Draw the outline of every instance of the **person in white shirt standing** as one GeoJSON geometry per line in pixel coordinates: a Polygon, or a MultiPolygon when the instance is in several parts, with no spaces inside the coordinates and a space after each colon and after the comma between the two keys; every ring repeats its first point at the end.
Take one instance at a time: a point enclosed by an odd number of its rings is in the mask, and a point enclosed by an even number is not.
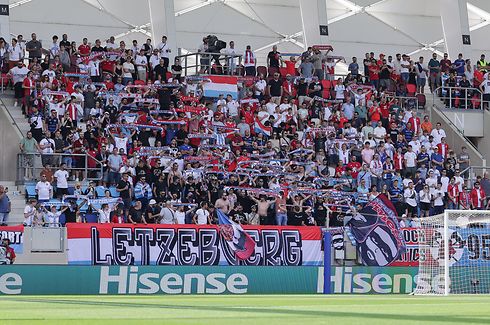
{"type": "Polygon", "coordinates": [[[169,53],[171,53],[171,50],[167,42],[167,38],[164,34],[164,36],[162,36],[162,42],[157,45],[156,49],[158,50],[161,59],[162,58],[164,61],[164,65],[168,70],[169,64],[169,53]]]}
{"type": "Polygon", "coordinates": [[[407,151],[404,155],[404,159],[406,171],[406,173],[408,173],[413,177],[414,177],[417,167],[416,169],[417,156],[415,152],[413,152],[413,149],[411,145],[408,145],[407,150],[407,151]]]}
{"type": "Polygon", "coordinates": [[[36,185],[35,189],[38,197],[38,202],[43,203],[49,201],[52,196],[53,192],[52,186],[51,185],[46,179],[46,175],[42,175],[40,180],[36,185]]]}
{"type": "Polygon", "coordinates": [[[60,47],[58,43],[58,36],[56,35],[55,34],[52,38],[52,43],[49,50],[50,58],[50,60],[54,60],[54,59],[60,52],[60,47]]]}
{"type": "Polygon", "coordinates": [[[24,54],[21,44],[18,43],[17,39],[13,38],[11,42],[11,46],[8,48],[9,64],[9,69],[11,69],[16,65],[17,65],[19,61],[22,61],[24,54]]]}
{"type": "Polygon", "coordinates": [[[66,163],[62,163],[60,166],[60,169],[55,172],[53,176],[56,182],[56,196],[58,199],[62,199],[64,195],[68,195],[68,182],[69,174],[67,170],[66,169],[66,163]]]}
{"type": "Polygon", "coordinates": [[[136,56],[134,63],[136,67],[138,80],[146,81],[147,77],[147,72],[148,60],[145,54],[143,47],[136,56]]]}
{"type": "Polygon", "coordinates": [[[483,94],[483,103],[484,107],[488,108],[489,107],[490,97],[490,73],[487,73],[487,78],[484,79],[480,85],[479,88],[483,94]]]}
{"type": "Polygon", "coordinates": [[[432,130],[430,135],[434,136],[433,137],[434,144],[436,145],[442,142],[441,141],[442,137],[446,138],[446,134],[444,130],[440,127],[442,126],[440,122],[436,122],[436,127],[432,130]]]}
{"type": "Polygon", "coordinates": [[[195,214],[193,219],[193,223],[197,225],[204,225],[208,224],[208,220],[210,215],[208,209],[208,203],[206,202],[202,202],[201,204],[201,208],[197,210],[195,214]]]}
{"type": "Polygon", "coordinates": [[[12,77],[12,81],[14,85],[14,99],[15,97],[14,107],[18,106],[19,102],[21,102],[24,96],[23,82],[29,72],[29,69],[23,65],[22,61],[18,61],[16,66],[15,66],[11,69],[10,70],[8,74],[12,77]]]}
{"type": "Polygon", "coordinates": [[[39,143],[39,146],[41,150],[41,155],[42,165],[45,166],[49,164],[49,165],[53,165],[53,158],[52,153],[53,155],[55,147],[55,143],[54,141],[51,137],[51,135],[50,131],[46,130],[42,139],[39,143]]]}
{"type": "Polygon", "coordinates": [[[227,62],[227,73],[231,75],[235,75],[236,65],[236,58],[233,56],[237,55],[236,49],[234,47],[234,41],[230,41],[229,44],[229,48],[227,48],[223,50],[223,54],[224,54],[229,56],[227,62]]]}
{"type": "Polygon", "coordinates": [[[24,209],[24,220],[23,225],[26,226],[31,226],[32,224],[33,219],[36,213],[36,209],[35,207],[37,203],[37,200],[35,199],[30,199],[24,209]]]}

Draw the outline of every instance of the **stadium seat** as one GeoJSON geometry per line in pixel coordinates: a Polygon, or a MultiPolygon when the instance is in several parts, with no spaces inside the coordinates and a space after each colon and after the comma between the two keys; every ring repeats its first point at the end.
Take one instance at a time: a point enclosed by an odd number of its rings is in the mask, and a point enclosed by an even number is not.
{"type": "Polygon", "coordinates": [[[66,222],[66,217],[64,213],[62,213],[59,218],[59,223],[63,226],[65,226],[66,222]]]}
{"type": "Polygon", "coordinates": [[[26,184],[25,187],[25,193],[26,199],[30,199],[38,197],[37,196],[37,194],[35,188],[36,187],[35,184],[26,184]]]}
{"type": "Polygon", "coordinates": [[[74,195],[74,187],[70,186],[67,188],[68,195],[74,195]]]}
{"type": "Polygon", "coordinates": [[[97,197],[103,197],[105,196],[105,192],[106,188],[103,186],[98,186],[97,185],[96,190],[97,197]]]}
{"type": "Polygon", "coordinates": [[[120,193],[118,192],[114,186],[110,186],[112,187],[109,187],[109,192],[110,190],[111,197],[120,197],[120,193]]]}
{"type": "Polygon", "coordinates": [[[407,96],[414,96],[417,90],[416,85],[411,84],[407,84],[406,86],[407,90],[407,96]]]}
{"type": "Polygon", "coordinates": [[[86,213],[83,218],[83,220],[87,223],[98,223],[98,214],[96,213],[86,213]]]}
{"type": "Polygon", "coordinates": [[[257,69],[257,75],[262,74],[264,77],[265,79],[267,76],[267,67],[263,66],[258,66],[257,69]]]}
{"type": "Polygon", "coordinates": [[[281,76],[284,77],[287,75],[287,68],[283,67],[280,67],[279,71],[281,76]]]}

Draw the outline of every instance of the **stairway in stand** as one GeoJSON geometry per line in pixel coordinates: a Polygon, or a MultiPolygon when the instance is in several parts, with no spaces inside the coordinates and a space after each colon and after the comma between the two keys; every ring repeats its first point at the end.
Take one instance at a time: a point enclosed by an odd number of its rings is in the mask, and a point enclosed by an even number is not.
{"type": "Polygon", "coordinates": [[[6,188],[8,188],[8,192],[7,194],[10,200],[11,204],[11,211],[9,215],[8,225],[10,226],[22,224],[24,219],[23,214],[24,209],[25,205],[25,198],[23,190],[19,191],[18,187],[15,184],[15,182],[0,181],[0,185],[2,185],[6,188]]]}

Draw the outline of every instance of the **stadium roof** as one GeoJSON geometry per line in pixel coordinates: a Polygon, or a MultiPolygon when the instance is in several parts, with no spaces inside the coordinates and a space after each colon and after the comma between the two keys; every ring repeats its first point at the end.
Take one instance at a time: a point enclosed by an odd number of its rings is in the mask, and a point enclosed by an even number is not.
{"type": "MultiPolygon", "coordinates": [[[[336,54],[347,56],[360,56],[367,51],[383,52],[387,54],[406,53],[428,55],[427,51],[435,50],[444,52],[443,32],[439,10],[439,1],[414,0],[327,0],[330,38],[336,54]]],[[[298,0],[174,0],[178,40],[177,47],[193,52],[199,45],[203,35],[214,34],[225,41],[234,40],[237,48],[242,50],[249,43],[262,60],[273,44],[279,44],[279,51],[296,53],[303,50],[301,17],[298,0]]],[[[11,33],[28,35],[35,30],[39,39],[50,42],[52,35],[66,32],[70,39],[79,42],[85,36],[92,41],[97,38],[106,39],[112,35],[126,41],[137,39],[140,44],[151,35],[148,1],[119,0],[10,0],[11,16],[11,33]]],[[[474,58],[490,49],[486,37],[490,31],[490,0],[469,0],[468,8],[474,58]]]]}

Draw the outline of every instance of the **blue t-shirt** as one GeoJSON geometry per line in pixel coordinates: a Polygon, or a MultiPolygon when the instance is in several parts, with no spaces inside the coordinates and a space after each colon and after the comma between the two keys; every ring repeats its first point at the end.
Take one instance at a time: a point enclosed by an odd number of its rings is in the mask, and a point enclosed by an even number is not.
{"type": "Polygon", "coordinates": [[[0,213],[7,213],[9,209],[9,203],[10,201],[7,195],[6,194],[1,198],[0,199],[0,213]]]}
{"type": "Polygon", "coordinates": [[[463,75],[464,73],[465,60],[463,59],[457,59],[454,62],[455,67],[456,65],[456,71],[458,75],[463,75]]]}

